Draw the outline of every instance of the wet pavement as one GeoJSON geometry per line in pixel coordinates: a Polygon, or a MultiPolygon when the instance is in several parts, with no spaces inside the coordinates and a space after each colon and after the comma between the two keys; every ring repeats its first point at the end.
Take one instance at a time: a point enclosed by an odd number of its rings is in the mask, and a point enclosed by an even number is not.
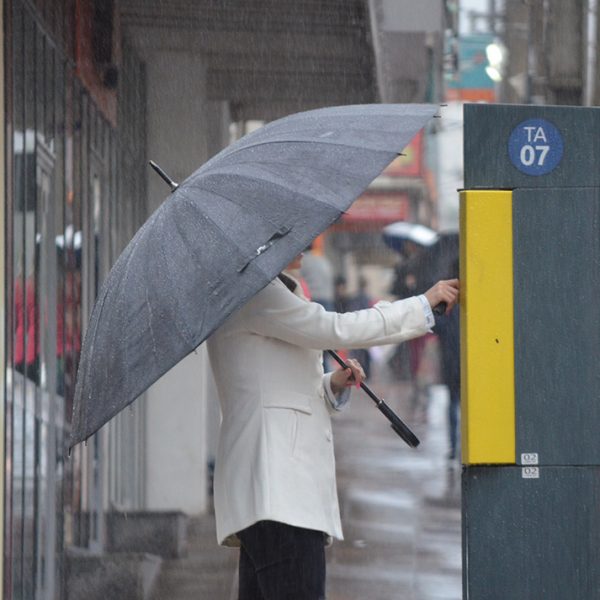
{"type": "Polygon", "coordinates": [[[422,417],[417,422],[410,418],[408,409],[411,388],[405,384],[374,383],[373,388],[406,421],[421,440],[421,445],[416,449],[409,448],[391,429],[370,400],[362,394],[355,394],[351,409],[335,426],[338,484],[345,538],[330,549],[328,567],[328,600],[380,600],[389,599],[416,600],[458,600],[462,599],[461,578],[460,468],[457,462],[447,462],[446,408],[447,404],[446,388],[430,385],[426,410],[416,412],[422,417]]]}
{"type": "MultiPolygon", "coordinates": [[[[385,369],[372,383],[373,390],[382,394],[386,401],[411,427],[421,440],[419,448],[411,449],[393,432],[370,399],[361,392],[354,390],[351,409],[335,419],[334,429],[340,502],[345,538],[344,542],[336,542],[327,551],[328,600],[461,600],[460,465],[446,459],[447,446],[446,415],[447,398],[444,386],[430,386],[427,401],[422,401],[415,420],[409,414],[411,387],[407,383],[392,383],[385,369]]],[[[217,547],[214,530],[214,517],[207,515],[190,526],[188,554],[185,558],[164,562],[157,589],[152,600],[233,599],[237,597],[237,551],[217,547]]]]}

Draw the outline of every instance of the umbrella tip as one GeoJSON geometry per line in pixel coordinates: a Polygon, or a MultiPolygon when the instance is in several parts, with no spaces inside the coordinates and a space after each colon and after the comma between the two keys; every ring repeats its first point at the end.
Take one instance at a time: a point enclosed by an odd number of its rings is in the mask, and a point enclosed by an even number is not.
{"type": "Polygon", "coordinates": [[[179,184],[173,181],[159,165],[155,162],[153,160],[149,160],[149,164],[154,170],[170,187],[173,193],[179,186],[179,184]]]}

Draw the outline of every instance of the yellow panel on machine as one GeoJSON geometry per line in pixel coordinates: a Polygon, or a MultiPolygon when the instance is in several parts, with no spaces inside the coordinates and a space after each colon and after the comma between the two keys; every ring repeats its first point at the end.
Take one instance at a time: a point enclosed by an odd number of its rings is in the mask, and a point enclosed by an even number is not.
{"type": "Polygon", "coordinates": [[[515,464],[515,414],[514,359],[512,203],[512,191],[475,190],[462,192],[460,197],[461,225],[461,392],[462,418],[462,463],[467,464],[515,464]]]}

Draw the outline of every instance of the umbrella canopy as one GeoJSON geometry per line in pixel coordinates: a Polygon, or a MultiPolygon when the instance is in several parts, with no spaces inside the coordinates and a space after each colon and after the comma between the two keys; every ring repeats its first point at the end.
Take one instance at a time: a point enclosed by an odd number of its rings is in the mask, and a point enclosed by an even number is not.
{"type": "Polygon", "coordinates": [[[423,225],[401,221],[390,224],[383,228],[383,238],[385,243],[391,248],[399,252],[403,252],[406,240],[423,247],[430,247],[438,240],[439,236],[437,232],[423,225]]]}
{"type": "Polygon", "coordinates": [[[75,394],[71,446],[89,437],[200,344],[235,310],[264,287],[321,232],[334,223],[377,175],[395,158],[438,109],[429,105],[360,105],[328,108],[292,115],[266,125],[225,149],[185,180],[142,226],[115,263],[98,296],[84,340],[75,394]]]}

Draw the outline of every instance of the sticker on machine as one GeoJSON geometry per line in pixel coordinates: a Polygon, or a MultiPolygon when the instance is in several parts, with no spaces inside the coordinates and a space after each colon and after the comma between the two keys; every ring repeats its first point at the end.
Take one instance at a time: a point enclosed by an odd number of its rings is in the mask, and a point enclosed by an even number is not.
{"type": "Polygon", "coordinates": [[[539,463],[539,457],[538,453],[529,452],[527,453],[522,453],[521,456],[521,464],[524,465],[538,465],[539,463]]]}
{"type": "Polygon", "coordinates": [[[525,466],[527,467],[522,467],[522,478],[529,479],[539,479],[540,475],[539,471],[539,467],[533,466],[525,466]]]}
{"type": "Polygon", "coordinates": [[[556,126],[548,120],[537,118],[532,118],[519,123],[512,131],[508,140],[508,152],[511,162],[520,172],[533,176],[540,176],[548,174],[558,166],[563,156],[564,145],[562,135],[556,126]]]}

